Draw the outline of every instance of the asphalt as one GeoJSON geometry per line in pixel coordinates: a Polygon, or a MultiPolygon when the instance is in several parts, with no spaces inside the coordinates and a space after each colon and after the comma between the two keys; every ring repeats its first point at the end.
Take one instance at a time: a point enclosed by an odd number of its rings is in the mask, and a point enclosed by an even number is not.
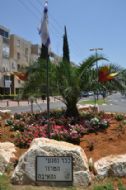
{"type": "MultiPolygon", "coordinates": [[[[99,109],[100,111],[111,112],[119,112],[126,113],[126,97],[122,96],[120,93],[116,93],[107,97],[107,104],[99,105],[99,109]]],[[[20,101],[20,102],[8,100],[0,100],[0,110],[11,110],[12,113],[17,113],[30,111],[31,109],[31,103],[27,101],[20,101]]],[[[62,97],[50,97],[50,109],[64,108],[65,105],[58,99],[62,97]]],[[[37,105],[35,101],[33,104],[33,106],[34,110],[45,111],[47,108],[47,102],[45,99],[44,101],[41,99],[37,99],[37,105]]]]}

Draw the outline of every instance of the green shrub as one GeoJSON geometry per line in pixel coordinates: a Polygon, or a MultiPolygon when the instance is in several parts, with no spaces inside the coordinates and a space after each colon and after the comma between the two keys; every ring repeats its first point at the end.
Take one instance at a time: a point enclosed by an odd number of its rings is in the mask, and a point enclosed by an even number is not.
{"type": "Polygon", "coordinates": [[[13,125],[13,121],[11,119],[7,119],[5,122],[5,124],[10,126],[13,125]]]}
{"type": "Polygon", "coordinates": [[[94,190],[114,190],[114,188],[112,184],[108,183],[108,184],[96,186],[92,189],[94,190]]]}
{"type": "MultiPolygon", "coordinates": [[[[116,188],[110,183],[107,183],[109,184],[95,186],[93,189],[94,190],[115,190],[116,188]]],[[[117,186],[118,188],[116,189],[120,190],[126,190],[126,188],[120,181],[117,186]]]]}
{"type": "Polygon", "coordinates": [[[118,189],[121,190],[126,190],[126,186],[125,188],[121,182],[119,183],[118,184],[118,189]]]}
{"type": "Polygon", "coordinates": [[[94,113],[92,112],[82,112],[81,110],[80,114],[82,118],[83,116],[83,119],[87,120],[91,120],[94,116],[94,113]]]}
{"type": "Polygon", "coordinates": [[[99,125],[99,119],[96,117],[92,118],[90,121],[90,123],[93,127],[95,125],[99,125]]]}
{"type": "Polygon", "coordinates": [[[107,120],[103,119],[99,122],[100,128],[101,129],[105,129],[109,127],[109,122],[107,120]]]}
{"type": "Polygon", "coordinates": [[[14,114],[14,119],[20,120],[22,117],[22,115],[17,113],[14,114]]]}
{"type": "Polygon", "coordinates": [[[126,125],[126,120],[123,120],[123,124],[126,125]]]}
{"type": "Polygon", "coordinates": [[[115,119],[118,121],[122,121],[124,119],[124,115],[122,114],[117,114],[116,116],[115,114],[115,119]]]}
{"type": "Polygon", "coordinates": [[[5,99],[16,100],[14,99],[18,96],[14,94],[12,95],[1,95],[0,99],[1,97],[1,99],[5,99]]]}

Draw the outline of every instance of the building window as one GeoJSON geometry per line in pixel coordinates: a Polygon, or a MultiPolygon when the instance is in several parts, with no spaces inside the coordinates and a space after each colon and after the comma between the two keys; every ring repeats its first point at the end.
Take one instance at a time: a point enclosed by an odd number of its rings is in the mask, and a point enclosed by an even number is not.
{"type": "Polygon", "coordinates": [[[21,59],[20,58],[20,54],[21,53],[17,52],[17,60],[21,59]]]}
{"type": "Polygon", "coordinates": [[[28,55],[28,48],[25,48],[25,57],[29,56],[28,55]]]}
{"type": "Polygon", "coordinates": [[[10,76],[4,75],[4,87],[9,88],[10,88],[11,84],[10,76]]]}
{"type": "Polygon", "coordinates": [[[17,63],[17,69],[19,70],[21,68],[19,63],[18,65],[17,63]]]}
{"type": "Polygon", "coordinates": [[[9,58],[9,47],[5,45],[4,44],[2,51],[3,58],[9,58]]]}
{"type": "Polygon", "coordinates": [[[2,72],[5,72],[6,71],[5,67],[2,67],[2,72]]]}
{"type": "Polygon", "coordinates": [[[12,69],[16,69],[15,63],[13,61],[12,64],[12,69]]]}
{"type": "Polygon", "coordinates": [[[17,40],[17,47],[20,47],[20,40],[17,40]]]}
{"type": "Polygon", "coordinates": [[[10,37],[9,36],[9,33],[6,31],[2,29],[0,29],[0,35],[6,38],[10,37]]]}
{"type": "Polygon", "coordinates": [[[25,48],[25,56],[27,63],[28,61],[28,48],[25,48]]]}

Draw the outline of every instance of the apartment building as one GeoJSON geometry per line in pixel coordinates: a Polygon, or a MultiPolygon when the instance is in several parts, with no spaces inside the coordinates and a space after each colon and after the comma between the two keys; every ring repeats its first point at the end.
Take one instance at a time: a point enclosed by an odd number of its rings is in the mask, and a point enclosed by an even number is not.
{"type": "Polygon", "coordinates": [[[10,71],[9,56],[10,52],[8,51],[10,51],[9,36],[9,31],[10,33],[9,29],[6,28],[2,26],[0,26],[0,94],[4,94],[9,93],[10,85],[11,84],[10,77],[10,71]]]}
{"type": "Polygon", "coordinates": [[[17,78],[14,74],[15,71],[23,72],[22,71],[31,64],[39,57],[40,51],[40,47],[39,45],[35,45],[28,41],[14,34],[10,34],[10,30],[2,26],[0,26],[0,94],[18,94],[20,87],[21,89],[24,82],[17,78]]]}
{"type": "Polygon", "coordinates": [[[18,93],[20,88],[22,88],[23,82],[24,81],[22,81],[16,77],[13,73],[15,71],[23,72],[24,68],[29,66],[31,58],[31,46],[32,46],[31,42],[28,41],[16,35],[12,34],[11,36],[10,34],[10,57],[11,73],[11,82],[12,80],[11,88],[11,92],[15,94],[17,94],[18,93]]]}
{"type": "MultiPolygon", "coordinates": [[[[0,94],[5,94],[9,95],[14,94],[18,94],[20,89],[23,87],[24,82],[15,76],[14,72],[23,72],[25,69],[27,67],[37,60],[40,54],[41,48],[41,46],[37,44],[33,44],[29,41],[26,40],[21,37],[14,34],[10,34],[10,30],[5,27],[0,25],[0,94]]],[[[53,64],[58,64],[58,62],[62,60],[62,57],[57,56],[55,53],[51,52],[50,54],[50,58],[53,64]]]]}
{"type": "Polygon", "coordinates": [[[31,64],[37,60],[39,55],[40,55],[41,51],[41,46],[37,44],[32,44],[31,49],[31,61],[30,62],[31,64]]]}

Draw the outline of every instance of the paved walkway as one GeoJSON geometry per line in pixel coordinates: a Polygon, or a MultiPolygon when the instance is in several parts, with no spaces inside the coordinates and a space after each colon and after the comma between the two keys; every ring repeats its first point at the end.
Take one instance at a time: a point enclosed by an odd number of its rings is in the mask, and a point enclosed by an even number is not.
{"type": "MultiPolygon", "coordinates": [[[[31,104],[30,101],[21,101],[17,102],[19,101],[5,100],[0,100],[0,108],[6,108],[13,107],[22,106],[26,106],[31,104]]],[[[47,103],[47,100],[37,99],[37,101],[32,103],[35,103],[33,104],[39,103],[37,104],[43,103],[47,103]]],[[[50,102],[54,102],[59,101],[58,97],[50,97],[50,102]]]]}

